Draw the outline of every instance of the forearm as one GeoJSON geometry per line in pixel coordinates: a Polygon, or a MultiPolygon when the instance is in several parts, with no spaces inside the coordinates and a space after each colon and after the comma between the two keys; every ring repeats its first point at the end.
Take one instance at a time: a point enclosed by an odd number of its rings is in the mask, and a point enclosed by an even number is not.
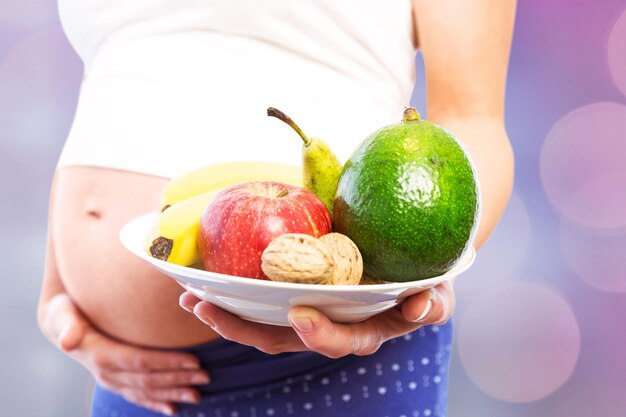
{"type": "Polygon", "coordinates": [[[514,159],[512,149],[503,122],[496,118],[484,117],[469,117],[450,116],[443,113],[428,114],[430,120],[443,126],[452,132],[463,143],[470,155],[478,172],[482,201],[482,211],[479,225],[474,242],[474,247],[478,250],[486,241],[495,228],[506,207],[513,187],[514,167],[514,159]]]}
{"type": "Polygon", "coordinates": [[[511,147],[504,126],[504,103],[507,70],[515,15],[516,0],[465,0],[461,2],[452,0],[414,0],[416,31],[424,59],[426,74],[428,119],[446,127],[456,135],[467,148],[477,168],[481,188],[482,202],[482,213],[474,244],[477,249],[481,247],[495,228],[505,208],[512,190],[514,161],[511,147]]]}

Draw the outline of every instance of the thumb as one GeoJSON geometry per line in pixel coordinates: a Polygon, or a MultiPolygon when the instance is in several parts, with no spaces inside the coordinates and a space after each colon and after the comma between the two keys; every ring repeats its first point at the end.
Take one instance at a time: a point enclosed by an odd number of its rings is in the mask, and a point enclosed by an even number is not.
{"type": "Polygon", "coordinates": [[[87,323],[78,309],[66,294],[58,294],[49,301],[46,307],[46,317],[44,326],[49,338],[63,351],[69,351],[75,349],[81,342],[87,330],[87,323]]]}
{"type": "Polygon", "coordinates": [[[64,324],[57,337],[57,345],[62,351],[67,352],[73,350],[79,346],[86,332],[87,327],[85,321],[71,317],[64,324]]]}

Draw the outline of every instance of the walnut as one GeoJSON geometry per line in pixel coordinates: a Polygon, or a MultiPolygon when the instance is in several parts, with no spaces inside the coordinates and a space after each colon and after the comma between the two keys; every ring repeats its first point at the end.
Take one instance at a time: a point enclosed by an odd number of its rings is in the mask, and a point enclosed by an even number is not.
{"type": "Polygon", "coordinates": [[[363,262],[360,252],[354,242],[344,235],[337,233],[332,233],[325,235],[318,239],[310,235],[290,233],[275,238],[267,247],[262,255],[262,270],[270,279],[275,281],[314,284],[347,285],[358,285],[363,273],[363,262]]]}
{"type": "Polygon", "coordinates": [[[360,282],[363,272],[363,262],[361,254],[355,243],[351,239],[344,235],[339,233],[329,233],[318,238],[330,251],[336,266],[333,272],[331,284],[338,285],[356,285],[360,282]]]}
{"type": "Polygon", "coordinates": [[[318,239],[312,236],[304,234],[289,233],[280,236],[271,241],[262,254],[262,271],[272,280],[276,281],[315,284],[323,284],[331,281],[335,270],[335,263],[332,255],[328,248],[318,239]]]}

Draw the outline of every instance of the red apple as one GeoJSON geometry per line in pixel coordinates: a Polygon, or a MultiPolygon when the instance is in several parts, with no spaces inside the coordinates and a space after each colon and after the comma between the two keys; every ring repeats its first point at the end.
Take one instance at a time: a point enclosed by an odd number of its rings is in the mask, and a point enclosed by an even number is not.
{"type": "Polygon", "coordinates": [[[331,232],[332,226],[330,214],[323,202],[312,192],[301,187],[277,182],[247,182],[232,186],[220,192],[205,209],[202,215],[198,237],[199,250],[205,269],[209,271],[250,278],[268,279],[261,269],[261,256],[263,251],[274,238],[286,233],[303,233],[318,237],[331,232]]]}

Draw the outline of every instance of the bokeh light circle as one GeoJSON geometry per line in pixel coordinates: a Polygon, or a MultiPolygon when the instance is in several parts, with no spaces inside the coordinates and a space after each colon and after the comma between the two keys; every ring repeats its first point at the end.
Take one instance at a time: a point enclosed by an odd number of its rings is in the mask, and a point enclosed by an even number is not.
{"type": "Polygon", "coordinates": [[[510,281],[517,276],[530,247],[532,235],[531,225],[526,205],[517,193],[513,192],[506,209],[497,227],[483,247],[471,268],[460,276],[455,282],[455,290],[459,299],[471,299],[504,282],[510,281]]]}
{"type": "Polygon", "coordinates": [[[590,285],[605,291],[626,293],[626,232],[622,232],[613,234],[599,233],[595,230],[583,228],[563,222],[559,230],[562,251],[571,269],[582,279],[590,285]]]}
{"type": "Polygon", "coordinates": [[[611,31],[608,44],[608,58],[609,66],[614,82],[624,95],[626,95],[626,9],[624,9],[616,21],[611,31]]]}
{"type": "Polygon", "coordinates": [[[581,339],[578,324],[571,308],[561,296],[538,283],[520,282],[499,287],[473,302],[457,322],[457,343],[460,360],[470,379],[486,393],[500,400],[521,403],[536,401],[549,395],[563,385],[573,372],[579,356],[581,339]]]}
{"type": "Polygon", "coordinates": [[[582,107],[571,112],[556,123],[547,136],[541,152],[541,179],[549,200],[560,213],[569,220],[583,226],[603,229],[620,228],[626,226],[626,196],[624,179],[626,175],[626,106],[617,103],[603,102],[582,107]]]}

